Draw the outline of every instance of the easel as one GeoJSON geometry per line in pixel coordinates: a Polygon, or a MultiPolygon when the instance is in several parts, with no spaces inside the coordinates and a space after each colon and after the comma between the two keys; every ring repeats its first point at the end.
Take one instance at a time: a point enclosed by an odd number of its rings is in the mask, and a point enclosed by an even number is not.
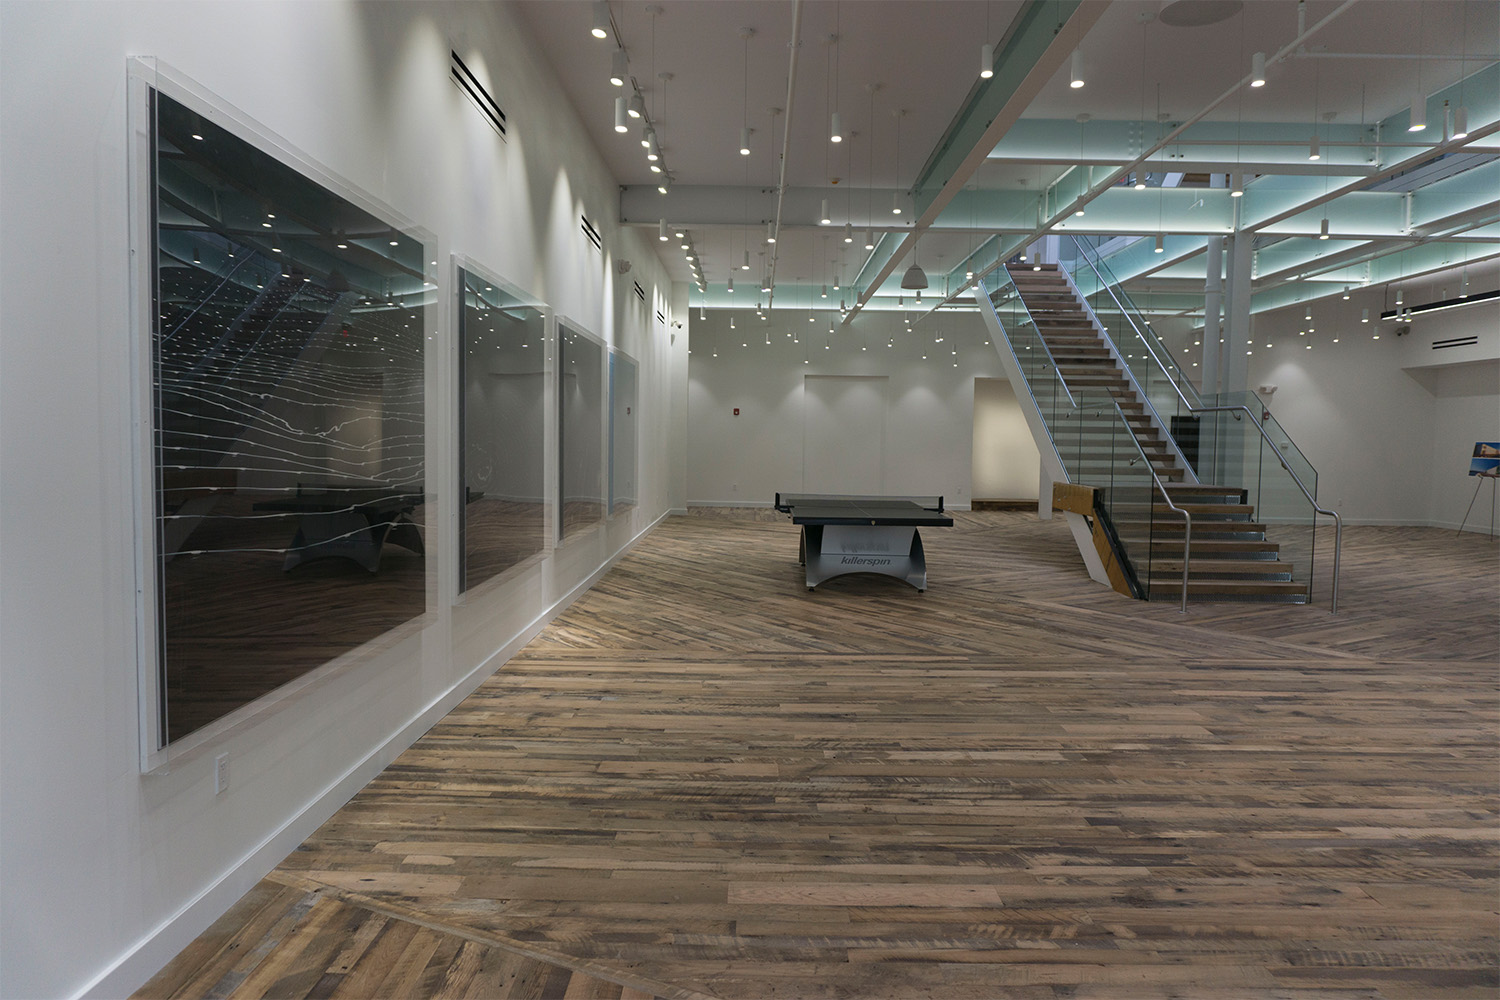
{"type": "Polygon", "coordinates": [[[1495,519],[1496,493],[1500,491],[1500,479],[1494,476],[1481,475],[1476,477],[1476,489],[1468,509],[1457,533],[1461,534],[1484,481],[1489,480],[1496,488],[1492,490],[1492,508],[1490,536],[1495,538],[1495,519]]]}

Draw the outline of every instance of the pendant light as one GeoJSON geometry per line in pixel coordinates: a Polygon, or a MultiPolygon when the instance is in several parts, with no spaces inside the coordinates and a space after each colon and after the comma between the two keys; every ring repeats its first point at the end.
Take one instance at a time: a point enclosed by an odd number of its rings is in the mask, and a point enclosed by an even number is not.
{"type": "Polygon", "coordinates": [[[1070,89],[1081,89],[1085,84],[1083,76],[1081,49],[1075,48],[1072,53],[1070,61],[1070,89]]]}
{"type": "Polygon", "coordinates": [[[593,37],[601,40],[607,38],[610,21],[610,13],[608,3],[604,0],[596,0],[593,4],[593,12],[591,32],[593,37]]]}
{"type": "Polygon", "coordinates": [[[1311,137],[1308,156],[1308,161],[1317,161],[1321,159],[1320,140],[1316,134],[1311,137]]]}
{"type": "Polygon", "coordinates": [[[745,249],[743,257],[743,261],[740,270],[747,271],[751,268],[748,249],[745,249]]]}
{"type": "Polygon", "coordinates": [[[1426,96],[1419,92],[1413,95],[1408,129],[1411,133],[1425,130],[1427,117],[1426,96]]]}
{"type": "Polygon", "coordinates": [[[616,132],[620,133],[624,133],[628,131],[627,117],[626,112],[626,100],[622,95],[615,98],[615,120],[614,127],[616,132]]]}
{"type": "Polygon", "coordinates": [[[921,266],[914,262],[906,271],[901,282],[901,288],[906,289],[920,290],[928,287],[928,278],[921,266]]]}
{"type": "Polygon", "coordinates": [[[610,83],[617,87],[623,87],[628,75],[628,64],[626,54],[622,48],[616,47],[612,55],[612,65],[610,77],[610,83]]]}
{"type": "Polygon", "coordinates": [[[776,237],[774,224],[774,220],[768,220],[766,224],[766,230],[765,243],[772,244],[776,243],[776,237]]]}
{"type": "Polygon", "coordinates": [[[664,218],[659,221],[658,235],[658,239],[664,243],[668,240],[667,224],[664,218]]]}
{"type": "Polygon", "coordinates": [[[1266,79],[1265,71],[1266,61],[1265,52],[1255,52],[1252,57],[1252,70],[1250,87],[1255,88],[1265,87],[1266,79]]]}
{"type": "Polygon", "coordinates": [[[853,241],[852,226],[851,222],[846,221],[844,231],[843,242],[850,245],[853,241]]]}
{"type": "Polygon", "coordinates": [[[1329,220],[1325,215],[1321,221],[1318,240],[1327,240],[1330,238],[1329,227],[1329,220]]]}
{"type": "Polygon", "coordinates": [[[739,151],[741,156],[746,156],[750,155],[749,140],[749,131],[748,127],[742,127],[740,137],[740,146],[739,151]]]}
{"type": "Polygon", "coordinates": [[[627,107],[627,113],[631,118],[640,119],[644,117],[645,108],[643,99],[640,93],[636,92],[632,97],[627,107]]]}
{"type": "Polygon", "coordinates": [[[994,45],[987,43],[982,46],[981,55],[981,63],[979,75],[981,79],[989,79],[993,77],[994,45]]]}
{"type": "Polygon", "coordinates": [[[831,224],[831,218],[828,206],[828,199],[824,198],[821,202],[819,218],[819,224],[823,225],[827,225],[831,224]]]}
{"type": "Polygon", "coordinates": [[[1239,173],[1232,174],[1230,195],[1234,198],[1242,197],[1244,192],[1243,187],[1243,175],[1239,173]]]}
{"type": "Polygon", "coordinates": [[[864,248],[867,250],[873,250],[875,246],[871,230],[867,228],[865,232],[864,248]]]}
{"type": "Polygon", "coordinates": [[[840,114],[836,111],[832,113],[831,120],[830,141],[834,143],[841,143],[843,138],[841,124],[840,114]]]}
{"type": "Polygon", "coordinates": [[[1154,253],[1160,254],[1164,252],[1164,234],[1158,233],[1155,238],[1154,253]]]}
{"type": "Polygon", "coordinates": [[[1467,109],[1463,106],[1459,106],[1454,113],[1454,128],[1452,136],[1453,140],[1458,140],[1467,138],[1469,134],[1467,122],[1467,109]]]}

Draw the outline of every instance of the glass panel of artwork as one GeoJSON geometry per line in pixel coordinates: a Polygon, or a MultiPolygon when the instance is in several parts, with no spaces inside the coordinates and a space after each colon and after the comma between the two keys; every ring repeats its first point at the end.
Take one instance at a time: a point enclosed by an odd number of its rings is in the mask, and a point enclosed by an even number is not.
{"type": "Polygon", "coordinates": [[[462,564],[460,591],[467,590],[545,550],[547,538],[545,472],[547,358],[545,316],[540,306],[528,304],[474,271],[459,269],[459,349],[462,510],[460,521],[462,564]]]}
{"type": "Polygon", "coordinates": [[[426,607],[423,347],[427,284],[423,243],[182,103],[153,90],[153,318],[151,351],[158,639],[163,744],[173,742],[423,613],[426,607]]]}
{"type": "Polygon", "coordinates": [[[605,506],[603,474],[603,417],[605,362],[604,345],[589,334],[559,323],[558,339],[559,470],[560,474],[561,538],[583,530],[602,520],[605,506]]]}
{"type": "Polygon", "coordinates": [[[634,506],[637,501],[637,439],[638,407],[637,394],[638,366],[633,359],[618,350],[610,353],[609,468],[609,508],[611,514],[634,506]]]}

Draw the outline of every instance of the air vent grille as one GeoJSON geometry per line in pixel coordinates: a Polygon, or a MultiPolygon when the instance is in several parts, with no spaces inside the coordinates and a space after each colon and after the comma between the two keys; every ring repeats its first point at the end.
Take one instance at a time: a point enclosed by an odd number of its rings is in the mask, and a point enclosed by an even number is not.
{"type": "Polygon", "coordinates": [[[1475,334],[1469,336],[1453,338],[1433,342],[1431,346],[1433,350],[1439,350],[1457,347],[1472,346],[1478,344],[1478,338],[1475,334]]]}
{"type": "Polygon", "coordinates": [[[633,285],[635,294],[642,302],[646,302],[646,295],[643,288],[639,283],[633,281],[633,285]]]}
{"type": "Polygon", "coordinates": [[[602,250],[602,239],[597,229],[585,216],[581,216],[581,228],[583,233],[596,250],[602,250]]]}
{"type": "Polygon", "coordinates": [[[503,137],[507,135],[507,117],[498,104],[464,63],[455,51],[450,50],[451,76],[457,86],[466,94],[488,123],[503,137]]]}

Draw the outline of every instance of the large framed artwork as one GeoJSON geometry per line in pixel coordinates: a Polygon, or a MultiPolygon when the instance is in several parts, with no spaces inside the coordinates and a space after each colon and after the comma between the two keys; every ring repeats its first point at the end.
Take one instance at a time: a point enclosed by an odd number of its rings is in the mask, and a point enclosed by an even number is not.
{"type": "Polygon", "coordinates": [[[605,347],[602,341],[567,320],[559,320],[557,334],[558,463],[559,475],[559,538],[564,539],[588,530],[603,520],[606,501],[604,493],[604,411],[605,347]]]}
{"type": "Polygon", "coordinates": [[[635,506],[637,502],[637,466],[639,410],[637,394],[638,365],[630,356],[618,350],[611,350],[609,357],[609,395],[608,509],[611,516],[635,506]]]}
{"type": "Polygon", "coordinates": [[[423,237],[293,155],[256,127],[200,93],[149,74],[132,73],[133,99],[141,102],[135,166],[138,320],[143,326],[140,477],[146,535],[142,560],[144,761],[150,767],[158,750],[202,738],[330,663],[357,660],[375,641],[422,617],[428,606],[424,351],[436,286],[423,237]]]}
{"type": "Polygon", "coordinates": [[[459,591],[463,593],[532,560],[546,550],[549,538],[545,463],[548,384],[547,310],[466,260],[457,266],[457,346],[459,395],[460,539],[459,591]]]}

